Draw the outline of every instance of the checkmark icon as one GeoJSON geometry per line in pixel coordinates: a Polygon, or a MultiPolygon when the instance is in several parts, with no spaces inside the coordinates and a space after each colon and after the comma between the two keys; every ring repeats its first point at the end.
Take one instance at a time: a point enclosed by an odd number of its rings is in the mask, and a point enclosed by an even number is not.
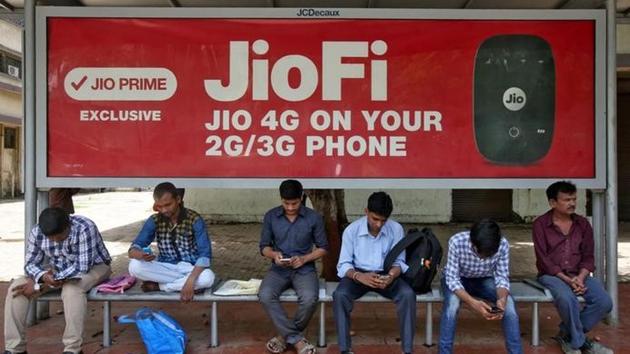
{"type": "Polygon", "coordinates": [[[77,82],[71,82],[72,87],[77,91],[80,89],[87,80],[88,79],[87,75],[85,75],[77,82]]]}

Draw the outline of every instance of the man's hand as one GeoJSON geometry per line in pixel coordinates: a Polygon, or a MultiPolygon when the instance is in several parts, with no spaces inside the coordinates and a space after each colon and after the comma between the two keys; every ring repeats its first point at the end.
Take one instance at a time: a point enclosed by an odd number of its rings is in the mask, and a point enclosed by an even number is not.
{"type": "Polygon", "coordinates": [[[283,256],[281,252],[273,251],[273,260],[275,264],[280,266],[283,267],[289,267],[291,266],[291,262],[283,261],[282,262],[283,256]]]}
{"type": "Polygon", "coordinates": [[[191,279],[188,279],[184,285],[180,293],[180,300],[185,303],[189,302],[193,299],[194,295],[194,281],[191,281],[191,279]]]}
{"type": "Polygon", "coordinates": [[[389,274],[387,275],[378,275],[378,280],[380,284],[378,287],[378,288],[383,289],[387,288],[393,282],[394,278],[390,275],[389,274]]]}
{"type": "Polygon", "coordinates": [[[570,284],[573,291],[576,295],[582,295],[586,292],[587,288],[584,283],[584,281],[583,277],[578,276],[571,278],[571,284],[570,284]]]}
{"type": "Polygon", "coordinates": [[[305,261],[304,256],[292,256],[291,259],[290,263],[289,263],[292,268],[295,269],[302,267],[305,263],[305,261]]]}
{"type": "Polygon", "coordinates": [[[129,258],[145,261],[149,262],[154,260],[157,257],[153,254],[145,253],[145,252],[139,249],[133,248],[129,250],[128,254],[129,258]]]}
{"type": "Polygon", "coordinates": [[[469,305],[477,312],[482,315],[483,318],[487,320],[498,320],[502,318],[503,314],[501,313],[491,313],[492,307],[484,301],[476,299],[472,299],[469,305]]]}
{"type": "Polygon", "coordinates": [[[358,272],[358,275],[355,276],[358,282],[371,288],[380,288],[381,284],[381,280],[379,278],[378,274],[377,274],[373,272],[364,273],[358,272]]]}
{"type": "Polygon", "coordinates": [[[41,278],[44,283],[48,286],[52,288],[57,288],[62,286],[64,281],[60,280],[55,280],[54,278],[54,274],[52,270],[50,270],[44,274],[41,278]]]}
{"type": "Polygon", "coordinates": [[[39,292],[34,290],[34,281],[30,278],[28,278],[26,283],[17,286],[12,289],[12,295],[14,298],[22,295],[30,299],[35,296],[39,294],[39,292]]]}

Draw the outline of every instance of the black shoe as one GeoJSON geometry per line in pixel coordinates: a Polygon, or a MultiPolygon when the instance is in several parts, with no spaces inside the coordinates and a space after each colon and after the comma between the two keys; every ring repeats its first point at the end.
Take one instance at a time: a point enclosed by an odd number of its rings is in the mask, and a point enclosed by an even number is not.
{"type": "MultiPolygon", "coordinates": [[[[74,354],[76,353],[71,352],[69,351],[65,351],[61,354],[74,354]]],[[[83,354],[83,352],[81,351],[77,353],[76,354],[83,354]]]]}
{"type": "Polygon", "coordinates": [[[27,352],[26,351],[22,352],[12,352],[8,350],[6,350],[5,349],[4,354],[27,354],[27,352]]]}

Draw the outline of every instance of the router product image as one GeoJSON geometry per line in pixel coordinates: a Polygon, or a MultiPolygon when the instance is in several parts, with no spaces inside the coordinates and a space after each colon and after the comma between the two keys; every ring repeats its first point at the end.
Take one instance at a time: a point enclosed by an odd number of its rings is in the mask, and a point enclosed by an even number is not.
{"type": "Polygon", "coordinates": [[[548,153],[552,143],[555,115],[555,69],[553,55],[549,43],[541,37],[530,35],[497,35],[484,40],[476,52],[474,72],[474,91],[473,114],[476,146],[481,154],[489,161],[500,164],[526,165],[538,161],[548,153]]]}

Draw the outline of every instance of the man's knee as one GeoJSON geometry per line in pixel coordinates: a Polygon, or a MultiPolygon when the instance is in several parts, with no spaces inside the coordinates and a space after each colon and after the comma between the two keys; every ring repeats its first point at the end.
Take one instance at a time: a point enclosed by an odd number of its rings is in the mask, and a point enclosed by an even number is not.
{"type": "Polygon", "coordinates": [[[450,318],[456,318],[460,307],[460,299],[453,293],[451,293],[445,296],[443,307],[443,314],[450,318]]]}
{"type": "Polygon", "coordinates": [[[199,281],[203,287],[211,287],[213,284],[215,279],[215,275],[213,271],[209,269],[205,269],[201,274],[199,278],[199,281]]]}
{"type": "Polygon", "coordinates": [[[352,300],[352,296],[349,290],[344,288],[338,287],[333,293],[333,302],[337,303],[338,302],[344,302],[350,300],[352,300]]]}
{"type": "Polygon", "coordinates": [[[577,296],[572,293],[568,292],[559,292],[555,294],[554,295],[554,302],[555,302],[557,306],[564,307],[578,306],[579,304],[577,297],[577,296]]]}
{"type": "Polygon", "coordinates": [[[62,286],[61,297],[63,301],[69,300],[74,301],[78,299],[87,298],[86,291],[76,284],[71,283],[67,283],[62,286]]]}
{"type": "Polygon", "coordinates": [[[299,303],[309,307],[314,306],[316,305],[319,299],[317,291],[308,291],[300,295],[299,299],[299,303]]]}
{"type": "Polygon", "coordinates": [[[509,318],[518,318],[518,314],[516,310],[515,303],[512,297],[513,296],[508,296],[506,303],[504,317],[509,318]]]}
{"type": "Polygon", "coordinates": [[[612,309],[613,305],[611,297],[606,293],[604,293],[604,295],[599,298],[594,304],[600,308],[603,313],[609,313],[612,309]]]}
{"type": "Polygon", "coordinates": [[[142,261],[135,259],[130,259],[129,265],[128,268],[129,274],[133,276],[138,278],[142,271],[143,263],[142,261]]]}
{"type": "Polygon", "coordinates": [[[20,277],[12,280],[12,281],[7,292],[10,293],[16,287],[27,283],[28,279],[27,277],[20,277]]]}
{"type": "Polygon", "coordinates": [[[416,294],[414,290],[409,286],[405,285],[406,286],[400,286],[399,290],[401,297],[407,300],[411,300],[415,302],[416,298],[416,294]]]}
{"type": "Polygon", "coordinates": [[[264,304],[268,304],[273,302],[277,302],[279,298],[279,293],[273,289],[269,287],[261,287],[258,294],[259,300],[260,302],[264,304]]]}

